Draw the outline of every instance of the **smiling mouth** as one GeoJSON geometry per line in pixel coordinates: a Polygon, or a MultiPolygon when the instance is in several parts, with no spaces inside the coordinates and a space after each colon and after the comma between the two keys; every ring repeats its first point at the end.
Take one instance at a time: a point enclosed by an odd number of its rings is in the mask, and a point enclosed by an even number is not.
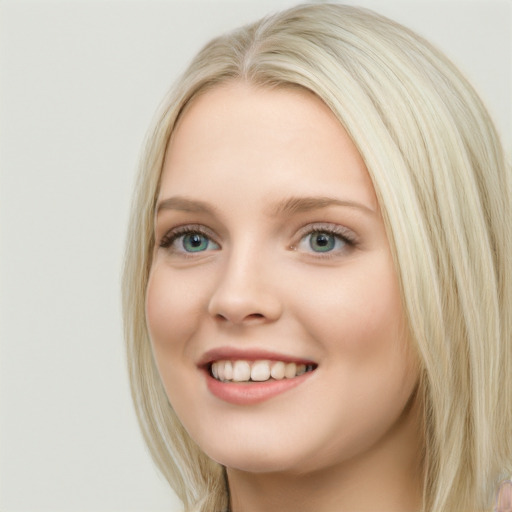
{"type": "Polygon", "coordinates": [[[220,382],[238,382],[242,383],[276,381],[294,378],[315,370],[317,365],[313,364],[306,364],[290,362],[265,360],[250,361],[248,360],[218,360],[209,364],[208,370],[211,377],[220,382]]]}

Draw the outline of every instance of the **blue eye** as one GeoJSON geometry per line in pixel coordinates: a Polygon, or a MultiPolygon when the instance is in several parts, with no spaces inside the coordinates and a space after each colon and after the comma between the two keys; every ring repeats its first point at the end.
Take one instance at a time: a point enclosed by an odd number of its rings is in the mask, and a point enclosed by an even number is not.
{"type": "Polygon", "coordinates": [[[182,240],[181,244],[183,248],[186,252],[199,252],[204,251],[208,248],[210,244],[210,240],[205,236],[199,233],[191,233],[181,236],[182,240]]]}
{"type": "Polygon", "coordinates": [[[160,247],[167,249],[174,253],[198,253],[207,251],[220,249],[220,246],[212,240],[211,236],[202,232],[199,228],[195,229],[190,229],[185,227],[184,229],[180,228],[167,234],[160,242],[160,247]]]}
{"type": "Polygon", "coordinates": [[[309,241],[309,245],[312,250],[316,252],[328,252],[333,250],[336,246],[337,238],[334,234],[330,233],[322,232],[315,232],[308,235],[309,241]]]}
{"type": "Polygon", "coordinates": [[[349,230],[341,226],[335,226],[324,229],[322,225],[317,227],[310,227],[308,232],[303,235],[296,247],[299,250],[308,253],[321,254],[338,253],[343,251],[354,245],[353,235],[349,230]]]}

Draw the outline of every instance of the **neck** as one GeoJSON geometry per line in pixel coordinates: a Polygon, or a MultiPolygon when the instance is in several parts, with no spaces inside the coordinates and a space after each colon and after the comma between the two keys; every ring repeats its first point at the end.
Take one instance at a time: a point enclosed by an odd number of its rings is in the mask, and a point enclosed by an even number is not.
{"type": "Polygon", "coordinates": [[[227,472],[231,498],[231,512],[308,512],[312,510],[316,512],[370,512],[415,512],[421,509],[423,476],[421,467],[423,444],[420,440],[417,404],[411,404],[394,426],[380,441],[365,453],[334,466],[303,474],[296,472],[262,473],[251,473],[228,468],[227,472]]]}

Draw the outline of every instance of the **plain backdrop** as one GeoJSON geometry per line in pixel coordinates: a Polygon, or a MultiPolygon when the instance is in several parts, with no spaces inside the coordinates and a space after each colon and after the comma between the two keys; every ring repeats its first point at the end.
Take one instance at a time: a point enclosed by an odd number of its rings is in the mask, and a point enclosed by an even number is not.
{"type": "MultiPolygon", "coordinates": [[[[132,408],[126,374],[120,315],[119,281],[131,190],[142,140],[159,101],[196,51],[214,35],[296,2],[282,0],[226,1],[11,1],[0,1],[0,280],[0,511],[49,512],[179,511],[179,502],[156,471],[143,444],[132,408]]],[[[488,105],[510,154],[512,146],[511,3],[505,0],[359,1],[347,2],[370,7],[413,28],[443,49],[467,74],[488,105]]]]}

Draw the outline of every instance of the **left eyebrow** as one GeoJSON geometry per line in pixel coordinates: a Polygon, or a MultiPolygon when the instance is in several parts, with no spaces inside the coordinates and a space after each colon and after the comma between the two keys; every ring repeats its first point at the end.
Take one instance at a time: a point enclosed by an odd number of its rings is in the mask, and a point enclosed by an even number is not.
{"type": "Polygon", "coordinates": [[[282,215],[291,215],[329,207],[332,206],[339,206],[359,209],[365,212],[374,215],[378,214],[375,209],[358,202],[328,197],[291,197],[279,203],[271,210],[271,215],[275,216],[282,215]]]}

